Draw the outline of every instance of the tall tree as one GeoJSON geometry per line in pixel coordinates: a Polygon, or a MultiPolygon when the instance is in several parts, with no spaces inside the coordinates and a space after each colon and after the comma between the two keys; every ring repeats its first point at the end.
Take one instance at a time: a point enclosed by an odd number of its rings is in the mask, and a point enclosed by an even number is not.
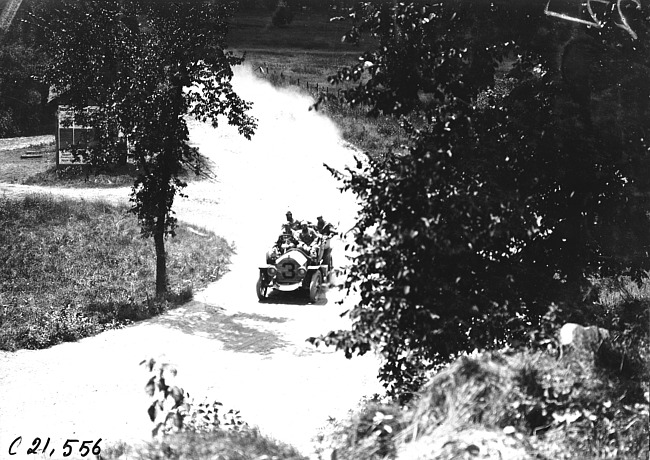
{"type": "Polygon", "coordinates": [[[138,168],[138,175],[133,187],[132,210],[140,219],[143,235],[154,239],[157,260],[156,295],[164,295],[167,290],[165,238],[173,235],[176,223],[172,209],[174,199],[187,184],[180,178],[183,171],[200,171],[202,163],[199,153],[188,144],[187,115],[218,125],[219,117],[225,116],[229,124],[236,126],[240,134],[249,139],[255,130],[255,120],[247,114],[250,104],[241,99],[232,88],[232,66],[242,63],[242,59],[224,50],[229,16],[233,7],[232,1],[188,0],[182,2],[149,0],[64,0],[47,6],[49,13],[39,19],[47,34],[47,50],[52,60],[44,78],[77,109],[79,122],[95,127],[96,142],[85,153],[91,163],[100,163],[115,156],[126,138],[138,168]],[[97,108],[90,111],[83,110],[88,104],[97,108]]]}
{"type": "Polygon", "coordinates": [[[650,221],[648,212],[650,149],[650,62],[647,6],[627,9],[636,37],[620,26],[620,18],[610,14],[599,28],[587,28],[545,16],[544,2],[498,1],[486,3],[461,0],[425,5],[412,3],[374,6],[366,4],[351,13],[358,22],[348,39],[368,31],[380,40],[379,50],[362,55],[358,66],[341,70],[332,80],[359,82],[346,95],[349,102],[370,104],[370,114],[397,114],[412,137],[408,150],[380,161],[369,157],[343,178],[345,187],[359,196],[362,207],[354,232],[357,256],[345,282],[348,289],[360,290],[360,302],[349,312],[354,324],[351,331],[336,331],[312,341],[335,345],[349,356],[376,348],[385,359],[380,376],[392,393],[406,395],[418,386],[427,370],[461,353],[525,340],[554,302],[576,315],[583,304],[590,277],[617,273],[641,278],[649,267],[650,221]]]}

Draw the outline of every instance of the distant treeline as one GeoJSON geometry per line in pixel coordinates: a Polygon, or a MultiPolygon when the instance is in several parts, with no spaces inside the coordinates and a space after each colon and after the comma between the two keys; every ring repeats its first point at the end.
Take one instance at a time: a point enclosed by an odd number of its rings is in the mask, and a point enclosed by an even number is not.
{"type": "MultiPolygon", "coordinates": [[[[56,7],[57,2],[50,0],[24,0],[21,5],[9,29],[5,31],[0,30],[0,137],[13,137],[49,133],[53,132],[55,107],[48,102],[48,88],[38,80],[38,76],[43,68],[48,65],[48,57],[41,50],[44,34],[31,20],[32,14],[47,15],[47,9],[56,7]]],[[[281,2],[296,13],[302,11],[328,12],[339,16],[343,10],[354,6],[360,2],[356,0],[239,0],[234,2],[239,12],[262,11],[275,11],[281,2]]],[[[469,6],[473,9],[480,8],[489,8],[493,3],[506,4],[514,10],[526,9],[540,13],[544,8],[545,0],[494,0],[490,2],[478,0],[445,0],[450,3],[455,3],[464,8],[469,6]]],[[[370,0],[370,4],[392,4],[394,0],[370,0]]],[[[554,2],[571,8],[572,0],[558,0],[554,2]]]]}
{"type": "Polygon", "coordinates": [[[24,0],[8,30],[0,32],[0,137],[14,137],[50,133],[54,131],[54,107],[48,105],[48,87],[39,81],[38,77],[42,68],[47,65],[48,58],[40,49],[43,39],[42,31],[30,21],[30,14],[46,7],[46,0],[24,0]]]}

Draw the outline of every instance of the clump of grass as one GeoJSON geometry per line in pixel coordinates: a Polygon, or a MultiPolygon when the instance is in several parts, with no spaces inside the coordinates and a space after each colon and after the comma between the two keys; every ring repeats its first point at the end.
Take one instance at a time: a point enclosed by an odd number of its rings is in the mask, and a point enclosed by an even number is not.
{"type": "Polygon", "coordinates": [[[193,290],[218,279],[225,273],[233,250],[225,240],[206,231],[195,233],[180,227],[175,238],[167,241],[170,295],[164,300],[154,300],[155,273],[155,256],[152,241],[141,238],[136,218],[127,213],[127,206],[114,206],[99,202],[87,202],[36,195],[29,195],[20,199],[0,198],[0,349],[8,350],[44,348],[65,341],[71,341],[156,315],[191,298],[193,290]]]}
{"type": "Polygon", "coordinates": [[[203,460],[213,459],[246,460],[270,459],[283,460],[307,460],[295,448],[275,440],[262,434],[256,429],[251,428],[239,431],[221,430],[207,433],[183,432],[167,435],[163,440],[153,442],[138,446],[131,446],[120,444],[106,449],[102,451],[101,459],[106,460],[125,458],[136,460],[203,460]]]}
{"type": "Polygon", "coordinates": [[[332,419],[315,438],[316,452],[322,459],[336,458],[340,460],[349,460],[362,459],[369,460],[395,458],[396,452],[396,439],[395,435],[405,428],[406,424],[400,405],[384,400],[376,395],[374,397],[361,401],[358,408],[349,412],[348,417],[342,420],[332,419]],[[331,455],[331,451],[336,451],[335,457],[331,455]]]}
{"type": "Polygon", "coordinates": [[[598,354],[587,361],[580,353],[559,360],[545,351],[524,351],[516,353],[488,353],[462,357],[435,375],[407,407],[400,408],[385,402],[379,409],[375,401],[371,401],[345,421],[337,423],[329,439],[339,459],[432,458],[460,458],[467,454],[510,458],[619,458],[626,459],[647,458],[650,430],[647,423],[649,411],[647,376],[637,375],[631,376],[600,367],[598,354]],[[391,415],[389,429],[368,422],[378,413],[391,415]],[[378,446],[388,446],[379,452],[378,446]],[[381,444],[376,440],[383,434],[381,444]]]}
{"type": "Polygon", "coordinates": [[[408,139],[396,118],[390,116],[380,115],[376,117],[367,116],[367,108],[361,107],[354,107],[334,100],[330,100],[322,104],[321,108],[335,123],[340,128],[343,139],[365,152],[377,161],[381,161],[387,158],[395,152],[404,150],[404,145],[408,143],[408,139]]]}
{"type": "Polygon", "coordinates": [[[51,166],[43,171],[29,176],[23,179],[23,183],[30,185],[55,185],[61,187],[111,187],[132,185],[138,172],[134,165],[128,164],[126,165],[112,165],[102,169],[93,170],[90,166],[82,165],[72,165],[59,168],[55,166],[51,166]]]}
{"type": "MultiPolygon", "coordinates": [[[[101,166],[81,165],[71,165],[57,168],[54,164],[38,172],[23,168],[17,173],[20,177],[22,183],[30,185],[54,185],[58,187],[95,188],[106,188],[126,186],[132,186],[139,173],[137,166],[131,163],[123,164],[109,164],[101,166]]],[[[199,181],[212,176],[204,171],[210,171],[211,164],[210,160],[203,156],[199,156],[199,161],[202,174],[198,175],[188,169],[181,172],[180,177],[186,181],[199,181]]]]}

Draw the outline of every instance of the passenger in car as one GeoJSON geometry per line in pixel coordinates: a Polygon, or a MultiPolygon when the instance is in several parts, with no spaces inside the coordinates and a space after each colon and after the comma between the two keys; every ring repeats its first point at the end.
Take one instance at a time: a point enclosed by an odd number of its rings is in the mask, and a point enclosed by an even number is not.
{"type": "Polygon", "coordinates": [[[298,236],[299,241],[307,245],[307,246],[311,246],[318,237],[315,231],[309,227],[308,223],[302,223],[301,230],[298,236]]]}
{"type": "Polygon", "coordinates": [[[315,258],[317,257],[319,252],[318,249],[319,237],[315,231],[305,222],[302,225],[300,233],[298,235],[298,239],[300,244],[299,247],[309,253],[310,257],[315,258]]]}
{"type": "Polygon", "coordinates": [[[317,231],[321,234],[326,236],[330,235],[335,232],[334,226],[330,223],[324,220],[322,216],[318,216],[317,218],[317,222],[315,227],[317,231]]]}
{"type": "Polygon", "coordinates": [[[287,221],[283,226],[287,224],[289,224],[291,229],[294,230],[299,230],[301,225],[299,221],[294,219],[291,211],[287,211],[286,216],[287,221]]]}

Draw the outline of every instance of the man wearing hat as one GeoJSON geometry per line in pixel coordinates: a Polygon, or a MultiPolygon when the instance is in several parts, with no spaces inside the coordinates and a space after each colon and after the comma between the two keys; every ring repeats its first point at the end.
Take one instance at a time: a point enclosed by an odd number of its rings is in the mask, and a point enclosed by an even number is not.
{"type": "Polygon", "coordinates": [[[334,228],[332,224],[325,221],[322,216],[318,216],[317,218],[316,229],[320,234],[327,236],[333,233],[334,233],[334,228]]]}
{"type": "Polygon", "coordinates": [[[289,224],[289,225],[292,230],[299,230],[301,227],[300,222],[294,219],[292,215],[291,211],[287,211],[286,216],[287,222],[284,224],[289,224]]]}

